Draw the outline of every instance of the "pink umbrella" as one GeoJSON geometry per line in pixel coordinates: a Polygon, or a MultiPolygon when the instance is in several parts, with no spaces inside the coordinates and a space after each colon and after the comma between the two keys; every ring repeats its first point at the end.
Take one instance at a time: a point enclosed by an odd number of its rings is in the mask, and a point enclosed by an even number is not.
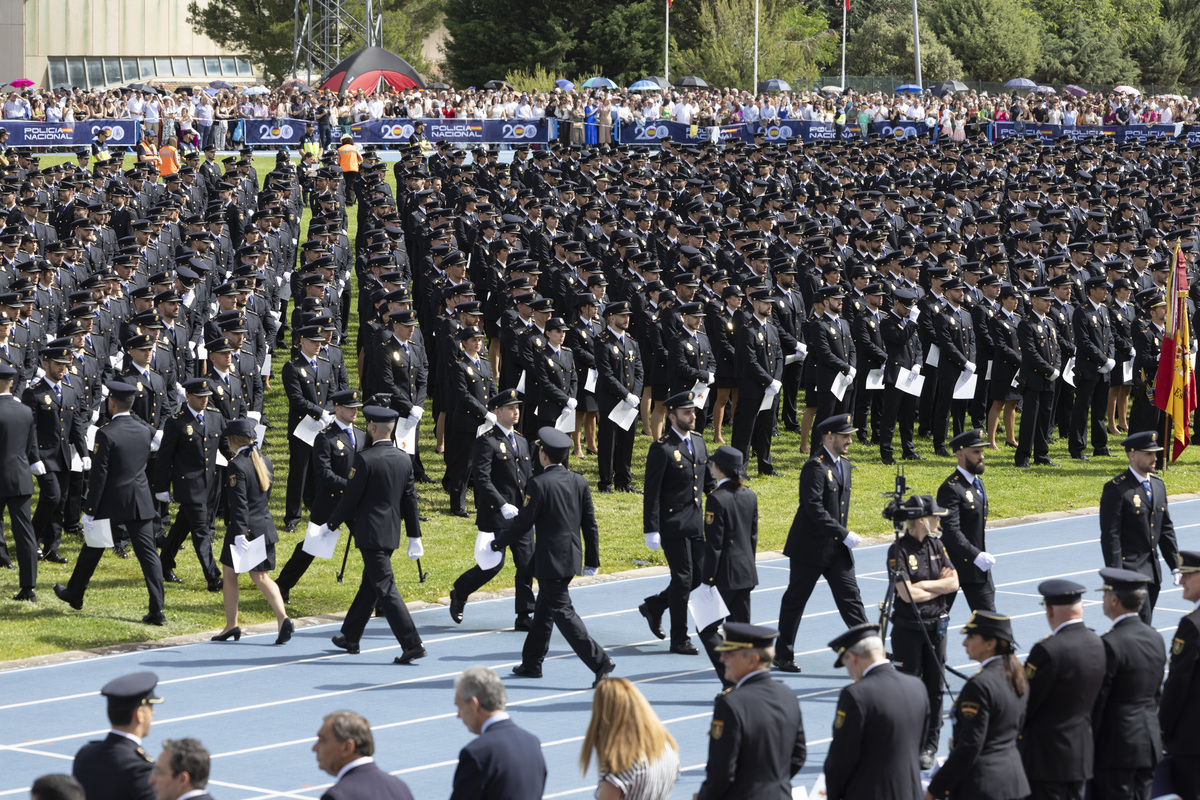
{"type": "Polygon", "coordinates": [[[1114,92],[1125,94],[1129,94],[1137,96],[1141,96],[1141,91],[1133,87],[1125,85],[1119,85],[1114,88],[1114,92]]]}
{"type": "Polygon", "coordinates": [[[1078,85],[1067,85],[1063,90],[1077,97],[1083,97],[1087,95],[1087,91],[1078,85]]]}
{"type": "Polygon", "coordinates": [[[9,85],[18,88],[24,88],[34,86],[35,82],[28,79],[23,78],[12,81],[9,85]]]}

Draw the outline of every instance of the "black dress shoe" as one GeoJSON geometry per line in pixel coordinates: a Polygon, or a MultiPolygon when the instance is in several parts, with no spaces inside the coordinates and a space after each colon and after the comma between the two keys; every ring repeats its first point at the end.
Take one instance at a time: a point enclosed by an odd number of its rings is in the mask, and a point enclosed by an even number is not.
{"type": "Polygon", "coordinates": [[[782,660],[778,658],[773,660],[772,665],[775,669],[782,672],[795,673],[800,673],[801,671],[800,667],[791,659],[782,660]]]}
{"type": "Polygon", "coordinates": [[[621,486],[617,487],[617,490],[624,493],[628,493],[640,495],[643,494],[642,490],[631,484],[621,486]]]}
{"type": "Polygon", "coordinates": [[[772,465],[768,465],[764,466],[760,466],[757,473],[761,476],[784,477],[783,473],[778,470],[772,465]]]}
{"type": "Polygon", "coordinates": [[[19,601],[36,602],[36,595],[33,589],[29,588],[22,589],[11,598],[15,601],[19,601]]]}
{"type": "Polygon", "coordinates": [[[42,560],[46,562],[58,564],[65,564],[69,563],[67,558],[63,557],[56,550],[51,550],[42,556],[42,560]]]}
{"type": "Polygon", "coordinates": [[[394,658],[394,663],[402,665],[411,663],[417,659],[422,658],[427,656],[427,652],[423,645],[420,645],[404,650],[400,656],[394,658]]]}
{"type": "Polygon", "coordinates": [[[458,509],[451,512],[453,516],[463,518],[468,518],[469,514],[464,510],[458,509]]]}
{"type": "Polygon", "coordinates": [[[423,514],[419,514],[417,519],[421,522],[429,522],[430,518],[427,516],[423,514]]]}
{"type": "Polygon", "coordinates": [[[591,688],[595,689],[601,682],[608,678],[615,669],[615,663],[610,661],[610,662],[595,672],[595,677],[591,688]]]}
{"type": "Polygon", "coordinates": [[[66,603],[72,608],[76,610],[81,610],[83,606],[82,600],[76,599],[71,593],[66,586],[56,582],[53,587],[54,594],[61,600],[66,603]]]}
{"type": "Polygon", "coordinates": [[[528,667],[522,663],[512,668],[512,674],[519,677],[540,679],[542,676],[542,671],[540,667],[528,667]]]}
{"type": "Polygon", "coordinates": [[[531,617],[527,614],[522,614],[517,616],[514,622],[514,629],[518,631],[523,631],[528,632],[531,628],[531,617]]]}
{"type": "Polygon", "coordinates": [[[465,607],[465,603],[458,600],[456,591],[451,589],[449,597],[449,612],[452,619],[456,624],[461,624],[465,607]]]}
{"type": "Polygon", "coordinates": [[[161,611],[156,613],[148,613],[142,618],[142,622],[145,624],[163,627],[166,623],[166,617],[161,611]]]}
{"type": "Polygon", "coordinates": [[[611,485],[606,485],[602,484],[599,488],[599,493],[610,494],[616,493],[614,489],[611,485]]]}
{"type": "Polygon", "coordinates": [[[644,603],[638,606],[639,613],[645,618],[653,635],[662,640],[666,638],[666,634],[662,626],[662,612],[656,614],[644,603]]]}
{"type": "Polygon", "coordinates": [[[183,584],[183,582],[171,568],[163,572],[163,579],[165,583],[183,584]]]}
{"type": "Polygon", "coordinates": [[[351,654],[358,654],[360,651],[360,643],[357,641],[351,642],[343,635],[339,635],[332,637],[331,641],[334,646],[342,649],[351,654]]]}
{"type": "Polygon", "coordinates": [[[671,644],[669,651],[672,653],[683,655],[698,655],[699,652],[696,647],[692,644],[690,640],[686,640],[671,644]]]}
{"type": "Polygon", "coordinates": [[[1031,467],[1030,463],[1028,459],[1022,459],[1015,461],[1015,467],[1021,469],[1027,469],[1031,467]]]}
{"type": "Polygon", "coordinates": [[[423,473],[413,479],[418,483],[426,484],[433,483],[432,479],[428,477],[429,476],[423,473]]]}
{"type": "Polygon", "coordinates": [[[0,566],[2,568],[7,570],[14,571],[17,569],[15,565],[10,562],[0,566]]]}
{"type": "Polygon", "coordinates": [[[290,618],[286,618],[283,622],[279,630],[275,644],[279,645],[287,643],[291,639],[294,632],[294,623],[290,618]]]}
{"type": "Polygon", "coordinates": [[[1087,462],[1091,460],[1085,453],[1080,453],[1072,456],[1073,459],[1082,461],[1087,462]]]}
{"type": "Polygon", "coordinates": [[[298,525],[298,520],[294,520],[285,522],[285,529],[288,534],[294,533],[298,525]]]}
{"type": "Polygon", "coordinates": [[[924,456],[914,451],[915,452],[906,453],[902,455],[902,460],[921,461],[927,460],[924,456]]]}
{"type": "Polygon", "coordinates": [[[1059,465],[1048,457],[1040,457],[1034,459],[1034,463],[1039,465],[1055,467],[1059,465]]]}
{"type": "Polygon", "coordinates": [[[1110,457],[1111,453],[1107,447],[1102,448],[1093,450],[1093,457],[1110,457]]]}
{"type": "Polygon", "coordinates": [[[893,465],[896,463],[894,458],[890,456],[881,456],[881,463],[885,465],[893,465]]]}
{"type": "Polygon", "coordinates": [[[122,559],[128,559],[128,551],[127,546],[123,543],[114,545],[113,550],[116,556],[122,559]]]}
{"type": "Polygon", "coordinates": [[[938,446],[940,447],[935,447],[934,452],[936,456],[943,457],[952,457],[952,454],[943,446],[938,446]]]}

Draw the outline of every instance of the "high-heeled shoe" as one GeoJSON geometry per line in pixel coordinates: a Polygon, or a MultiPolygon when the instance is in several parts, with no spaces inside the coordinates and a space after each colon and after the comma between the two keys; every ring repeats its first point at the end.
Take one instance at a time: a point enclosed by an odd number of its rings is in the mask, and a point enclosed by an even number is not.
{"type": "Polygon", "coordinates": [[[285,644],[291,639],[294,629],[294,624],[290,618],[284,619],[284,621],[279,631],[275,644],[285,644]]]}
{"type": "Polygon", "coordinates": [[[240,641],[242,633],[240,626],[236,626],[228,630],[211,638],[212,641],[228,641],[231,637],[235,641],[240,641]]]}

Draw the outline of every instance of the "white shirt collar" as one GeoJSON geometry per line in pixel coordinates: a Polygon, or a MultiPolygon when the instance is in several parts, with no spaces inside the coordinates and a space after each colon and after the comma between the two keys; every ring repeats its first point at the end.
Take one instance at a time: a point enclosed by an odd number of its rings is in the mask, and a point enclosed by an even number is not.
{"type": "Polygon", "coordinates": [[[510,718],[510,715],[504,711],[499,711],[488,718],[481,726],[480,735],[481,735],[494,723],[502,720],[506,720],[510,718]]]}
{"type": "Polygon", "coordinates": [[[1129,470],[1135,477],[1139,482],[1139,483],[1143,483],[1149,480],[1149,475],[1142,475],[1135,470],[1130,465],[1129,470]]]}
{"type": "Polygon", "coordinates": [[[1114,627],[1120,622],[1127,618],[1133,617],[1137,617],[1140,615],[1136,612],[1128,612],[1117,617],[1112,620],[1112,627],[1114,627]]]}
{"type": "Polygon", "coordinates": [[[191,800],[189,799],[207,794],[205,789],[194,789],[179,796],[176,800],[191,800]]]}
{"type": "Polygon", "coordinates": [[[991,662],[1004,657],[1000,655],[996,655],[986,659],[980,663],[980,669],[981,669],[991,662]]]}
{"type": "Polygon", "coordinates": [[[115,729],[111,729],[109,733],[117,735],[130,740],[140,747],[143,743],[142,739],[134,734],[128,732],[115,729]]]}
{"type": "Polygon", "coordinates": [[[735,686],[735,688],[740,688],[743,684],[747,680],[756,675],[763,672],[768,672],[769,675],[769,670],[753,670],[739,680],[735,686]]]}
{"type": "Polygon", "coordinates": [[[968,483],[973,485],[975,480],[978,476],[973,475],[969,473],[961,467],[957,467],[957,471],[964,476],[968,483]]]}
{"type": "Polygon", "coordinates": [[[671,430],[679,437],[681,441],[685,441],[685,442],[690,440],[690,434],[686,434],[681,432],[672,425],[671,430]]]}
{"type": "Polygon", "coordinates": [[[1072,619],[1064,622],[1053,631],[1051,635],[1056,635],[1068,626],[1072,624],[1078,623],[1082,623],[1084,621],[1081,619],[1072,619]]]}
{"type": "Polygon", "coordinates": [[[115,419],[122,416],[131,416],[131,412],[120,412],[113,415],[111,419],[115,419]]]}
{"type": "Polygon", "coordinates": [[[717,482],[716,487],[717,488],[721,488],[719,487],[730,480],[731,479],[727,478],[722,478],[721,480],[717,482]]]}
{"type": "Polygon", "coordinates": [[[835,464],[837,464],[840,462],[840,458],[827,449],[829,448],[823,446],[823,448],[830,456],[835,464]]]}
{"type": "Polygon", "coordinates": [[[859,680],[863,678],[874,669],[882,664],[889,663],[886,658],[881,660],[874,662],[865,668],[859,680]]]}
{"type": "Polygon", "coordinates": [[[336,775],[335,781],[340,781],[343,776],[349,771],[357,767],[374,762],[374,758],[367,756],[369,757],[361,757],[350,762],[343,766],[336,775]]]}

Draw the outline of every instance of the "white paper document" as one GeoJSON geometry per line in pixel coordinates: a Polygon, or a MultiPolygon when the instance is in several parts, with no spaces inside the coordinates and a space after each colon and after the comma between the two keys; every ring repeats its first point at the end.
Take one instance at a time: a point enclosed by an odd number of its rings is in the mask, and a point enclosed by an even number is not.
{"type": "Polygon", "coordinates": [[[563,411],[557,418],[554,425],[555,429],[564,433],[570,434],[575,431],[576,423],[576,410],[565,407],[563,411]]]}
{"type": "Polygon", "coordinates": [[[964,372],[960,374],[953,391],[953,399],[958,400],[968,400],[974,398],[977,384],[977,374],[973,371],[969,373],[964,372]]]}
{"type": "Polygon", "coordinates": [[[91,547],[105,548],[112,547],[114,543],[112,534],[111,521],[107,518],[103,519],[95,519],[91,525],[84,525],[84,535],[85,543],[91,547]]]}
{"type": "Polygon", "coordinates": [[[477,429],[475,438],[478,438],[486,434],[495,425],[491,421],[485,420],[477,429]]]}
{"type": "Polygon", "coordinates": [[[261,449],[263,445],[266,431],[268,427],[264,424],[257,424],[255,427],[255,431],[258,447],[261,449]]]}
{"type": "Polygon", "coordinates": [[[69,468],[70,472],[80,473],[83,472],[83,467],[82,458],[78,453],[73,451],[69,468]]]}
{"type": "Polygon", "coordinates": [[[520,376],[517,384],[515,388],[518,393],[524,395],[526,392],[526,374],[523,369],[520,376]]]}
{"type": "Polygon", "coordinates": [[[906,368],[900,367],[898,371],[896,382],[896,387],[905,393],[915,397],[920,397],[925,379],[925,376],[910,370],[906,368]]]}
{"type": "Polygon", "coordinates": [[[595,393],[597,380],[598,380],[598,373],[596,369],[588,369],[584,385],[585,391],[595,393]]]}
{"type": "Polygon", "coordinates": [[[925,363],[933,367],[938,366],[940,358],[940,348],[936,345],[931,345],[925,359],[925,363]]]}
{"type": "Polygon", "coordinates": [[[411,454],[416,452],[417,437],[419,429],[419,419],[415,420],[410,417],[401,417],[399,420],[395,429],[395,439],[398,447],[405,452],[411,454]]]}
{"type": "Polygon", "coordinates": [[[758,411],[760,413],[771,410],[777,393],[768,390],[765,394],[760,404],[758,411]]]}
{"type": "Polygon", "coordinates": [[[639,406],[628,407],[624,402],[618,402],[610,412],[608,416],[609,420],[613,422],[625,430],[629,430],[639,415],[640,411],[639,406]]]}
{"type": "Polygon", "coordinates": [[[1122,369],[1122,379],[1124,383],[1128,383],[1132,381],[1133,375],[1133,361],[1123,363],[1122,369]]]}
{"type": "Polygon", "coordinates": [[[694,396],[694,401],[697,407],[703,409],[707,404],[707,400],[711,389],[711,385],[702,381],[697,381],[692,388],[691,391],[694,396]]]}
{"type": "Polygon", "coordinates": [[[223,452],[219,448],[216,453],[215,462],[215,466],[220,467],[224,467],[228,466],[228,461],[223,452]]]}
{"type": "Polygon", "coordinates": [[[293,435],[311,447],[317,435],[323,430],[324,426],[319,419],[306,416],[302,418],[293,431],[293,435]]]}
{"type": "Polygon", "coordinates": [[[846,391],[853,383],[853,377],[848,373],[840,373],[835,376],[831,386],[831,392],[837,400],[841,401],[846,391]]]}
{"type": "Polygon", "coordinates": [[[1062,368],[1062,379],[1069,385],[1073,387],[1075,386],[1074,372],[1075,372],[1075,357],[1071,357],[1062,368]]]}
{"type": "Polygon", "coordinates": [[[702,631],[713,623],[725,618],[729,612],[727,607],[715,586],[708,584],[703,584],[691,592],[689,597],[688,606],[698,630],[702,631]]]}
{"type": "Polygon", "coordinates": [[[95,438],[98,431],[98,426],[94,425],[89,425],[85,434],[86,450],[90,453],[94,451],[95,447],[95,438]]]}
{"type": "Polygon", "coordinates": [[[242,535],[237,535],[231,550],[231,556],[236,573],[247,573],[266,559],[266,536],[259,536],[251,540],[242,535]]]}
{"type": "Polygon", "coordinates": [[[485,570],[493,569],[501,563],[504,554],[492,550],[490,546],[496,536],[491,532],[479,531],[477,537],[475,545],[475,559],[478,566],[485,570]]]}
{"type": "Polygon", "coordinates": [[[869,391],[875,391],[884,389],[884,367],[879,368],[868,371],[865,382],[865,389],[869,391]]]}
{"type": "Polygon", "coordinates": [[[323,526],[309,522],[302,548],[307,553],[315,558],[328,559],[333,557],[339,537],[338,532],[330,531],[323,526]]]}
{"type": "Polygon", "coordinates": [[[987,363],[984,378],[985,381],[990,381],[992,377],[992,372],[994,361],[990,360],[987,363]]]}

